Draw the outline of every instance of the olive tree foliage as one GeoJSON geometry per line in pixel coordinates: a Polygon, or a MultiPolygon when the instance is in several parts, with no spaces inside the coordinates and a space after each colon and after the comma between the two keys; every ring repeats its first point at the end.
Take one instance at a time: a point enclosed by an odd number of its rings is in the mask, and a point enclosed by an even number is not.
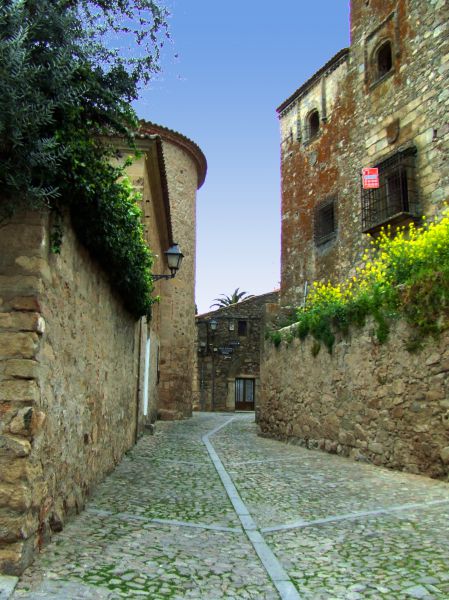
{"type": "MultiPolygon", "coordinates": [[[[148,82],[152,74],[157,71],[160,48],[168,35],[166,23],[167,12],[158,2],[150,0],[2,0],[0,8],[0,219],[10,215],[21,203],[31,207],[52,206],[70,184],[68,172],[71,167],[70,148],[74,143],[77,148],[102,133],[130,134],[138,119],[128,103],[138,97],[139,87],[148,82]]],[[[97,159],[105,158],[104,151],[97,145],[95,150],[97,159]]],[[[84,161],[78,150],[78,163],[84,161]]]]}

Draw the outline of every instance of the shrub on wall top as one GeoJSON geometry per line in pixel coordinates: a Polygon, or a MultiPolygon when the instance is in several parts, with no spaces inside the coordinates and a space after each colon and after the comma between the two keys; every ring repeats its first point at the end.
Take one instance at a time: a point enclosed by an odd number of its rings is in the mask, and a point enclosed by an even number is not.
{"type": "MultiPolygon", "coordinates": [[[[336,330],[346,334],[351,325],[362,326],[369,315],[377,322],[376,334],[379,341],[384,343],[389,333],[389,321],[394,318],[403,317],[414,328],[415,336],[410,342],[410,349],[417,348],[423,335],[437,335],[449,326],[449,209],[445,208],[441,216],[430,221],[423,218],[422,226],[418,228],[412,223],[407,227],[401,227],[393,233],[389,227],[381,232],[378,238],[372,241],[370,249],[363,256],[363,266],[356,269],[356,274],[342,283],[314,282],[304,307],[296,309],[296,322],[293,328],[294,334],[303,339],[309,334],[332,351],[336,330]]],[[[274,332],[271,337],[279,345],[279,332],[274,332]]]]}

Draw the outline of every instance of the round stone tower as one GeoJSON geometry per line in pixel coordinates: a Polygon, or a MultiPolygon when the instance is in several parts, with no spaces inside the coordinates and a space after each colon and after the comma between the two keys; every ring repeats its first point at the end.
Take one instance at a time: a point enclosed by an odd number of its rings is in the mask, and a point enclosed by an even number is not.
{"type": "Polygon", "coordinates": [[[174,279],[160,281],[160,317],[161,329],[160,338],[158,407],[160,418],[173,419],[191,416],[192,408],[192,391],[196,360],[195,293],[196,235],[196,191],[204,184],[207,168],[206,159],[202,151],[192,140],[173,130],[148,122],[141,122],[141,133],[158,135],[162,141],[170,204],[170,209],[174,241],[178,243],[184,256],[181,268],[174,279]]]}

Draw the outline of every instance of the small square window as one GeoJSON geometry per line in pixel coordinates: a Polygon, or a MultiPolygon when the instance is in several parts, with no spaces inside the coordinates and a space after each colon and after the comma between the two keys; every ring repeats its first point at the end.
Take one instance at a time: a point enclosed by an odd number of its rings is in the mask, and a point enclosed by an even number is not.
{"type": "Polygon", "coordinates": [[[246,336],[247,334],[247,321],[243,320],[239,320],[238,323],[238,335],[241,336],[246,336]]]}
{"type": "Polygon", "coordinates": [[[334,238],[337,232],[336,209],[336,197],[330,197],[318,205],[315,210],[314,227],[314,236],[316,245],[320,245],[334,238]]]}

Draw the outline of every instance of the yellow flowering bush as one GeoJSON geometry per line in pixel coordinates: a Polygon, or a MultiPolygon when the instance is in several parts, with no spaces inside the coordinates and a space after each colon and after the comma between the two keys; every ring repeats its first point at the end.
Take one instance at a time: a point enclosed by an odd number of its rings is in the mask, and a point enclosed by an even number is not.
{"type": "MultiPolygon", "coordinates": [[[[424,218],[419,228],[413,223],[395,230],[394,235],[389,226],[381,231],[362,258],[362,266],[356,269],[356,275],[341,283],[315,282],[312,286],[304,307],[297,308],[295,332],[301,339],[311,334],[319,343],[323,342],[331,352],[337,330],[347,334],[350,325],[362,326],[367,316],[372,316],[377,324],[376,335],[381,343],[388,338],[390,320],[402,316],[415,328],[416,335],[410,344],[410,349],[417,346],[424,335],[437,334],[449,325],[449,209],[445,208],[439,218],[428,221],[424,218]]],[[[277,331],[277,346],[281,340],[277,331]]]]}

